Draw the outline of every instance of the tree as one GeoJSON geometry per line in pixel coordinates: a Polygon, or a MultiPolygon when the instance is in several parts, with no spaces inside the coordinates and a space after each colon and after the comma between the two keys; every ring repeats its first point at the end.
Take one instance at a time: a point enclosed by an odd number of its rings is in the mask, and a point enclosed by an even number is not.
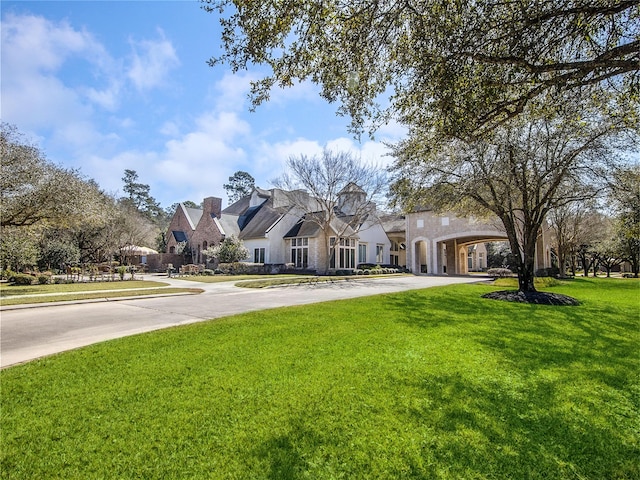
{"type": "Polygon", "coordinates": [[[229,183],[222,185],[226,191],[229,198],[229,203],[233,203],[250,194],[255,186],[255,179],[248,173],[244,171],[236,171],[233,176],[229,177],[229,183]]]}
{"type": "Polygon", "coordinates": [[[147,184],[138,183],[138,175],[135,170],[125,169],[122,179],[124,183],[123,191],[129,195],[123,199],[125,204],[134,208],[149,218],[153,220],[163,217],[164,213],[159,204],[154,197],[150,195],[150,186],[147,184]]]}
{"type": "Polygon", "coordinates": [[[512,253],[507,242],[490,242],[485,244],[487,252],[487,268],[508,268],[515,263],[512,253]]]}
{"type": "Polygon", "coordinates": [[[148,217],[136,210],[126,206],[121,205],[118,209],[116,215],[111,224],[111,229],[110,236],[112,243],[113,252],[117,254],[120,259],[121,264],[130,263],[129,252],[131,246],[146,246],[151,245],[155,242],[157,233],[157,227],[148,217]]]}
{"type": "Polygon", "coordinates": [[[626,261],[630,262],[635,277],[639,277],[640,269],[640,165],[637,163],[626,166],[615,172],[614,180],[611,185],[611,196],[617,215],[616,229],[619,237],[626,261]]]}
{"type": "Polygon", "coordinates": [[[232,235],[225,238],[219,245],[205,249],[202,253],[207,257],[210,262],[212,258],[216,258],[221,263],[236,263],[249,257],[249,250],[244,245],[243,241],[232,235]]]}
{"type": "Polygon", "coordinates": [[[483,211],[497,216],[504,226],[516,264],[520,292],[535,292],[533,283],[536,245],[539,234],[547,215],[552,209],[591,198],[598,192],[597,180],[616,159],[613,148],[617,143],[616,132],[624,131],[624,120],[620,124],[615,117],[603,118],[578,106],[581,116],[569,104],[567,114],[563,119],[555,116],[522,118],[495,129],[490,136],[472,141],[450,140],[431,148],[427,131],[424,139],[413,137],[399,143],[394,149],[396,178],[391,188],[396,201],[408,208],[420,203],[433,205],[437,209],[473,212],[476,216],[483,211]]]}
{"type": "Polygon", "coordinates": [[[594,207],[588,202],[579,202],[559,205],[551,210],[549,215],[549,219],[555,242],[555,249],[558,260],[559,273],[561,277],[566,276],[567,262],[571,265],[573,274],[575,275],[575,262],[578,251],[581,244],[585,244],[585,239],[589,233],[589,219],[593,218],[595,214],[594,207]]]}
{"type": "Polygon", "coordinates": [[[63,168],[47,160],[41,150],[30,144],[14,127],[3,122],[0,126],[0,148],[2,168],[0,170],[0,226],[5,227],[26,227],[36,225],[72,226],[89,222],[101,203],[103,195],[95,183],[82,177],[78,171],[63,168]]]}
{"type": "Polygon", "coordinates": [[[223,54],[210,60],[211,66],[226,62],[234,72],[259,64],[267,65],[271,71],[251,86],[254,106],[268,99],[273,86],[290,87],[298,81],[309,80],[321,86],[321,95],[330,102],[340,101],[339,113],[351,116],[353,128],[359,131],[368,125],[372,131],[380,124],[395,119],[418,130],[436,130],[442,134],[463,137],[493,128],[534,106],[553,107],[565,93],[590,91],[594,96],[609,98],[613,85],[617,103],[636,101],[639,86],[640,14],[636,0],[561,0],[545,2],[506,2],[498,0],[445,2],[430,0],[391,2],[367,0],[340,1],[336,0],[284,2],[273,0],[250,2],[235,0],[201,0],[205,10],[220,14],[223,54]]]}
{"type": "Polygon", "coordinates": [[[65,265],[76,264],[80,262],[81,254],[80,250],[69,229],[51,229],[46,232],[40,240],[38,266],[47,270],[56,269],[63,269],[65,265]]]}
{"type": "Polygon", "coordinates": [[[295,215],[302,214],[305,221],[317,225],[322,232],[326,256],[325,273],[330,267],[330,263],[342,239],[355,239],[359,231],[368,227],[376,218],[376,203],[380,202],[388,184],[386,172],[374,165],[366,164],[358,157],[349,152],[334,152],[324,148],[322,155],[312,156],[302,155],[289,157],[286,164],[286,173],[274,181],[275,186],[289,192],[288,196],[295,215]],[[331,245],[331,237],[339,239],[331,245]]]}
{"type": "Polygon", "coordinates": [[[38,243],[37,245],[38,232],[32,227],[2,227],[0,230],[0,269],[10,269],[16,272],[32,267],[36,264],[38,256],[38,243]]]}
{"type": "Polygon", "coordinates": [[[601,212],[594,209],[585,212],[578,220],[576,231],[575,243],[573,252],[583,271],[583,276],[588,276],[589,271],[593,271],[593,276],[595,277],[603,259],[607,254],[609,248],[608,244],[614,233],[610,219],[601,212]]]}
{"type": "MultiPolygon", "coordinates": [[[[616,237],[615,232],[610,232],[610,237],[596,245],[596,253],[599,266],[605,269],[607,278],[609,277],[613,268],[622,264],[625,260],[624,246],[621,241],[620,237],[616,237]]],[[[594,276],[597,274],[594,270],[594,276]]]]}

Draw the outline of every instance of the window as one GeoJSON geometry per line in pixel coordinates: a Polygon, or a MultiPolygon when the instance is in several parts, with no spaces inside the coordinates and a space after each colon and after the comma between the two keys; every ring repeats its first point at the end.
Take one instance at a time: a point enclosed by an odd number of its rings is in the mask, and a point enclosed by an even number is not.
{"type": "Polygon", "coordinates": [[[307,268],[308,264],[308,238],[292,238],[291,241],[291,263],[293,263],[296,268],[307,268]]]}
{"type": "Polygon", "coordinates": [[[417,228],[424,228],[424,220],[422,219],[418,219],[417,222],[417,228]]]}
{"type": "Polygon", "coordinates": [[[265,248],[263,247],[261,248],[255,248],[254,251],[254,263],[265,263],[265,248]]]}
{"type": "Polygon", "coordinates": [[[376,263],[380,264],[385,262],[384,261],[384,245],[380,244],[376,245],[376,263]]]}
{"type": "Polygon", "coordinates": [[[390,250],[393,251],[399,251],[400,249],[399,243],[395,241],[392,241],[391,244],[390,250]]]}
{"type": "MultiPolygon", "coordinates": [[[[348,238],[340,238],[339,244],[332,253],[330,263],[330,268],[347,269],[355,269],[356,247],[356,240],[348,238]],[[338,263],[336,267],[336,250],[337,252],[338,263]]],[[[336,239],[331,237],[330,241],[331,247],[335,246],[336,239]]]]}
{"type": "Polygon", "coordinates": [[[170,255],[171,254],[175,254],[175,246],[171,246],[169,250],[170,255]]]}
{"type": "Polygon", "coordinates": [[[358,263],[367,263],[367,244],[362,243],[358,245],[358,263]]]}

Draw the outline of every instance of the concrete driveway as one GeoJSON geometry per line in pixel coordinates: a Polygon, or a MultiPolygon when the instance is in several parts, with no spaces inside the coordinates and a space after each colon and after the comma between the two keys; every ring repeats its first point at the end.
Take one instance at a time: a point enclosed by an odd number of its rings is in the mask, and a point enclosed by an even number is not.
{"type": "Polygon", "coordinates": [[[182,325],[245,312],[287,306],[298,305],[461,283],[473,283],[484,279],[471,277],[458,277],[404,276],[375,279],[365,279],[314,285],[305,284],[263,289],[252,289],[235,287],[234,282],[209,284],[176,279],[157,279],[176,286],[201,288],[206,292],[196,295],[188,295],[130,299],[11,309],[2,307],[0,323],[0,368],[107,340],[174,326],[182,325]]]}

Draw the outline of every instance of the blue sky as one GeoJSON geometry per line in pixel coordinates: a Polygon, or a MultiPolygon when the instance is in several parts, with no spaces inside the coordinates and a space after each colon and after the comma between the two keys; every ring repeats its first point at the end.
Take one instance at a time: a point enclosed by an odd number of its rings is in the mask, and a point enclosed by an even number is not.
{"type": "Polygon", "coordinates": [[[375,142],[363,137],[360,143],[347,132],[348,119],[335,116],[336,105],[326,104],[313,84],[305,83],[272,92],[272,99],[252,113],[247,98],[250,80],[259,78],[260,70],[232,74],[227,66],[208,67],[207,60],[221,51],[217,17],[202,10],[198,1],[1,1],[1,85],[0,112],[1,120],[15,125],[43,150],[49,159],[66,167],[78,168],[112,194],[122,195],[122,177],[125,169],[137,170],[141,182],[151,185],[151,193],[164,207],[187,199],[198,203],[206,196],[227,197],[222,185],[238,170],[248,171],[262,188],[271,188],[271,181],[282,173],[284,161],[291,155],[319,153],[324,146],[337,150],[352,150],[364,160],[385,166],[391,162],[381,141],[398,139],[403,129],[393,124],[378,131],[375,142]]]}

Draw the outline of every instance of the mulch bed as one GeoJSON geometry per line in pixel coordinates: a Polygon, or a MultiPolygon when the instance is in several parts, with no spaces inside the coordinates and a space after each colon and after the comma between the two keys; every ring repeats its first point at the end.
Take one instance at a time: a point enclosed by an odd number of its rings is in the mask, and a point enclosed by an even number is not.
{"type": "Polygon", "coordinates": [[[523,292],[512,290],[508,291],[497,291],[482,295],[483,298],[520,303],[524,303],[546,305],[575,306],[580,305],[579,301],[572,297],[565,295],[555,293],[541,292],[523,292]]]}

